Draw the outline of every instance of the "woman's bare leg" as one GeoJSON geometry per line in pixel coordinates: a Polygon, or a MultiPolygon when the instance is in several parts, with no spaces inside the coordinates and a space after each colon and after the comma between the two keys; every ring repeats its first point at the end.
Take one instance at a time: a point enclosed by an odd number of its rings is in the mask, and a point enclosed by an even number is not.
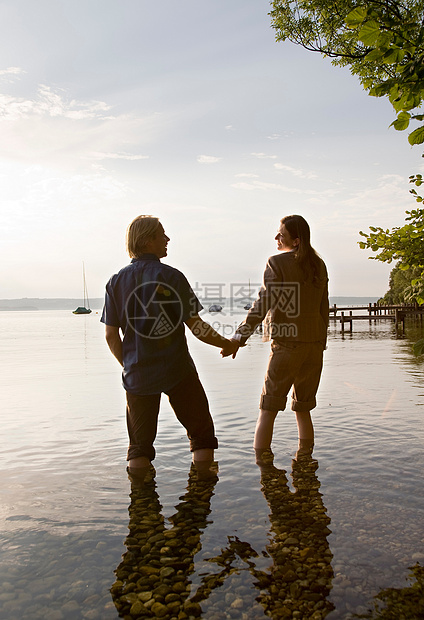
{"type": "Polygon", "coordinates": [[[274,424],[278,411],[273,412],[261,409],[259,412],[255,433],[254,442],[253,446],[257,450],[270,449],[273,433],[274,424]]]}
{"type": "Polygon", "coordinates": [[[296,416],[298,431],[299,440],[309,440],[313,442],[314,438],[314,429],[311,417],[310,412],[304,412],[296,411],[296,416]]]}

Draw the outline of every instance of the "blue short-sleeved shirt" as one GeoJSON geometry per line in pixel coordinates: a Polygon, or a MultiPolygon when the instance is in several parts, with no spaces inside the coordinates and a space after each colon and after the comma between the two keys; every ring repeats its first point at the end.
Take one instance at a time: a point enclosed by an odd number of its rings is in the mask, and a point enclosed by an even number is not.
{"type": "Polygon", "coordinates": [[[101,321],[107,325],[121,328],[123,336],[123,385],[128,392],[139,394],[153,394],[167,391],[176,385],[191,371],[195,370],[194,363],[189,353],[186,339],[184,322],[191,317],[197,315],[202,307],[184,275],[176,269],[168,265],[162,264],[155,254],[143,254],[113,276],[106,285],[105,301],[101,321]]]}

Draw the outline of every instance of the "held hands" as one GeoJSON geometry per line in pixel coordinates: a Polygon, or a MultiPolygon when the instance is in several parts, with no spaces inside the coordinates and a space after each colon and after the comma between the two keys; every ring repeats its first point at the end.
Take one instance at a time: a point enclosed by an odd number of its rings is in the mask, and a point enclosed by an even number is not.
{"type": "Polygon", "coordinates": [[[232,355],[232,357],[234,360],[237,354],[237,353],[240,346],[239,342],[235,340],[226,340],[225,344],[220,351],[222,358],[232,355]]]}

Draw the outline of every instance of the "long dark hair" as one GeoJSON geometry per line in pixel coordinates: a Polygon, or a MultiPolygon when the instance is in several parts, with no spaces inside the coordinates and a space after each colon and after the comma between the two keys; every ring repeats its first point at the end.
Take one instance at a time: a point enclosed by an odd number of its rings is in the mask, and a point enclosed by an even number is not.
{"type": "Polygon", "coordinates": [[[306,280],[312,280],[313,284],[318,285],[323,276],[322,273],[321,261],[319,256],[310,243],[310,229],[308,224],[302,216],[298,215],[289,215],[281,219],[281,222],[285,227],[292,239],[299,238],[299,244],[294,252],[306,280]]]}

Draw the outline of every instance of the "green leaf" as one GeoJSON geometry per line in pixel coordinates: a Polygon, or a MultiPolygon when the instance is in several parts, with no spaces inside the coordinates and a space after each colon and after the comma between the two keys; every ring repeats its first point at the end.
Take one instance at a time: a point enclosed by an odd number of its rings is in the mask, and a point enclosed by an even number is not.
{"type": "Polygon", "coordinates": [[[380,60],[384,55],[385,54],[384,50],[381,50],[377,48],[374,49],[372,49],[365,57],[366,62],[367,61],[371,61],[380,60]]]}
{"type": "Polygon", "coordinates": [[[409,125],[411,115],[407,112],[404,111],[399,113],[397,119],[390,125],[392,126],[398,131],[402,131],[406,129],[409,125]]]}
{"type": "Polygon", "coordinates": [[[380,27],[379,25],[379,29],[380,33],[377,40],[376,45],[379,48],[386,48],[390,46],[390,45],[393,41],[393,33],[389,31],[381,31],[380,27]]]}
{"type": "Polygon", "coordinates": [[[363,7],[358,7],[353,10],[346,16],[345,21],[346,25],[350,28],[354,28],[358,26],[363,22],[367,15],[367,9],[363,7]]]}
{"type": "Polygon", "coordinates": [[[410,134],[409,133],[408,140],[411,145],[417,144],[420,144],[424,142],[424,127],[419,127],[410,134]]]}
{"type": "Polygon", "coordinates": [[[371,21],[365,23],[362,27],[359,32],[359,38],[365,45],[374,46],[377,42],[378,38],[380,34],[380,29],[379,24],[375,21],[371,20],[371,21]]]}
{"type": "Polygon", "coordinates": [[[405,55],[405,51],[397,47],[389,49],[387,52],[384,53],[383,57],[383,61],[388,64],[396,64],[402,61],[405,55]]]}

